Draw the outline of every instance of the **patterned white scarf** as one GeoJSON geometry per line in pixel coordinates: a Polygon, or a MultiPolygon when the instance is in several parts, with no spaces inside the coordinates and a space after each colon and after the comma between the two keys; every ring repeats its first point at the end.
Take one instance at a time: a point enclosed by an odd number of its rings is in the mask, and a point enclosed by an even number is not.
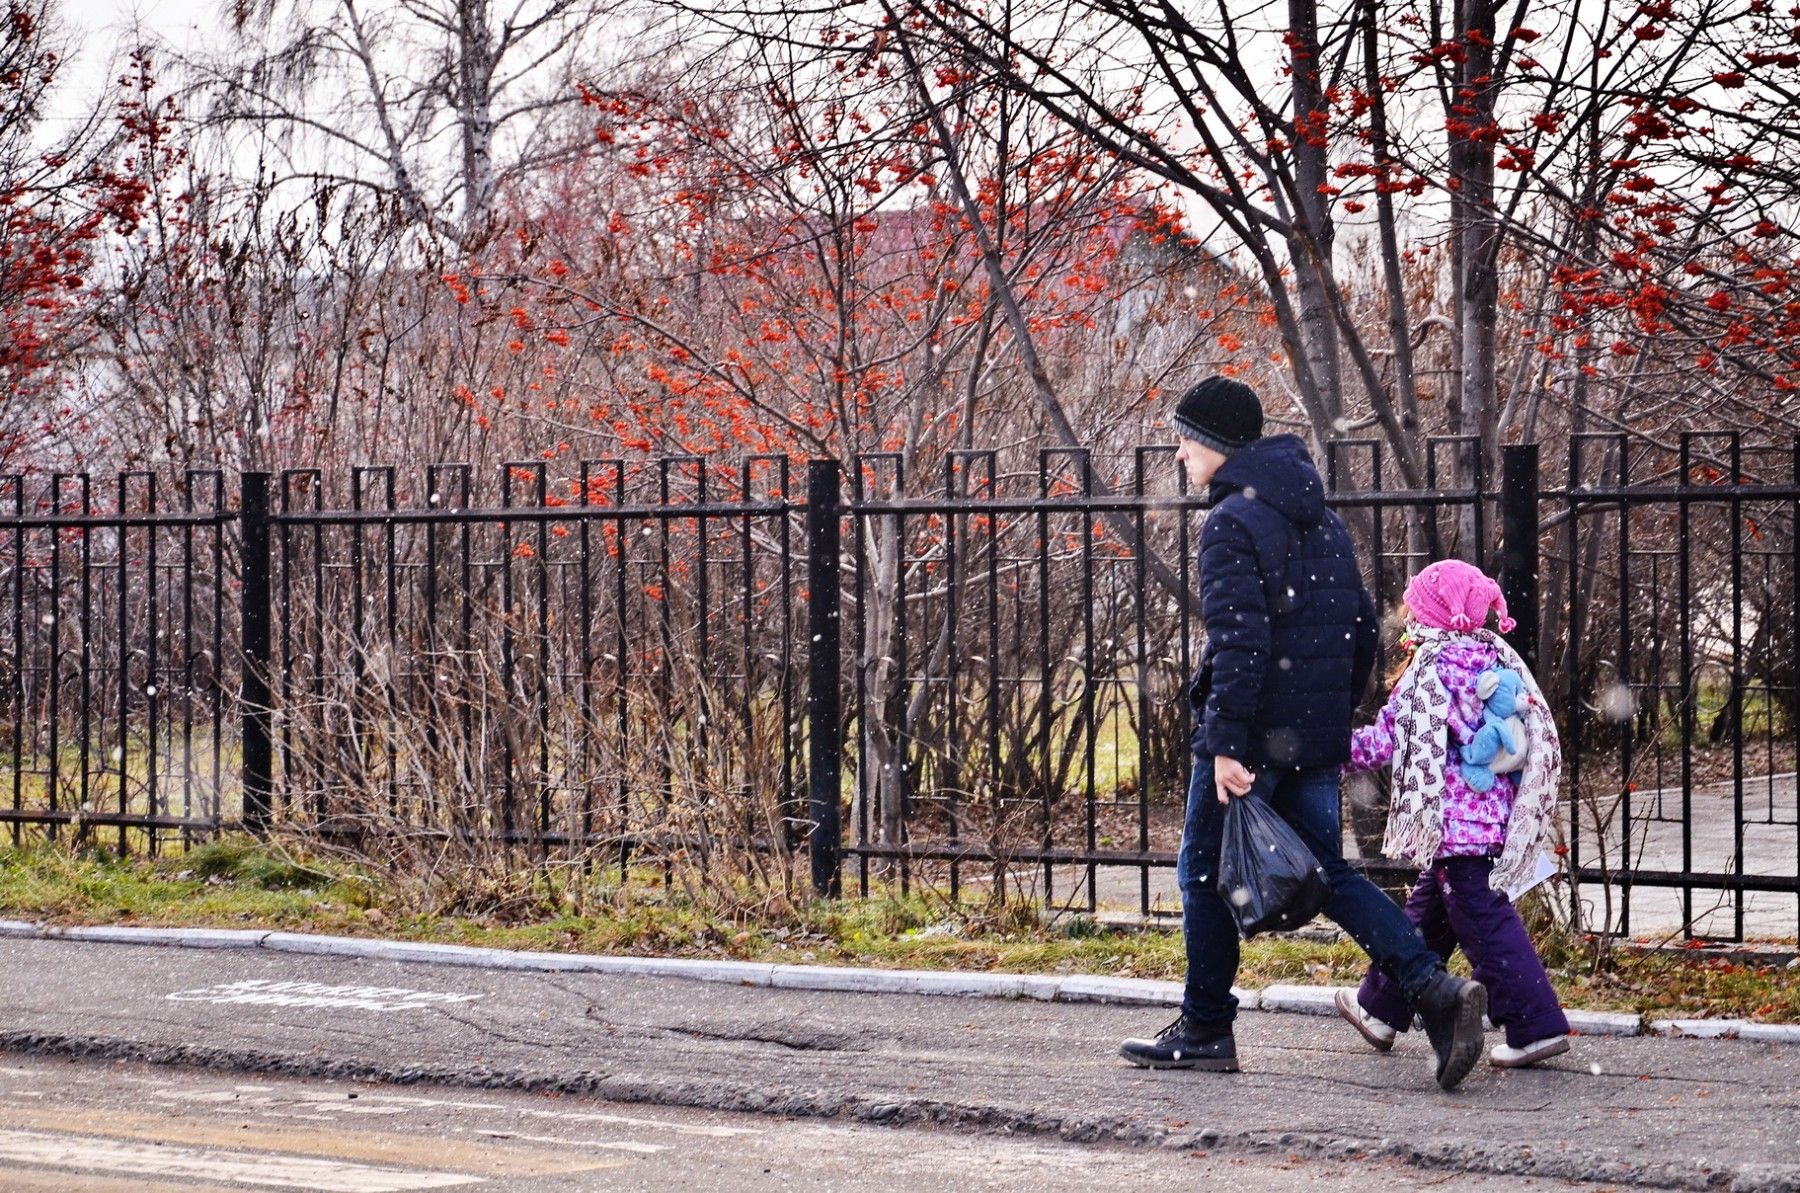
{"type": "Polygon", "coordinates": [[[1562,764],[1559,738],[1551,712],[1535,679],[1515,650],[1490,630],[1455,632],[1415,626],[1411,632],[1419,644],[1413,660],[1400,682],[1394,726],[1393,791],[1383,854],[1423,869],[1434,861],[1443,842],[1444,767],[1450,763],[1449,717],[1450,697],[1434,665],[1438,654],[1448,644],[1467,637],[1495,648],[1501,665],[1517,671],[1532,702],[1522,713],[1528,748],[1501,855],[1490,877],[1490,887],[1504,892],[1522,884],[1533,872],[1536,856],[1554,828],[1557,791],[1562,764]]]}

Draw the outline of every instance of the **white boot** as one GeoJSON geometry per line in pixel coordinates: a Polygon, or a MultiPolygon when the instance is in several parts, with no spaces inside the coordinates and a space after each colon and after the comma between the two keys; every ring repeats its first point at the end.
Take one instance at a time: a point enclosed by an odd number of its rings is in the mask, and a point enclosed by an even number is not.
{"type": "Polygon", "coordinates": [[[1491,1050],[1490,1063],[1494,1068],[1510,1069],[1530,1066],[1569,1051],[1570,1046],[1568,1036],[1555,1036],[1529,1043],[1519,1049],[1502,1043],[1491,1050]]]}
{"type": "Polygon", "coordinates": [[[1385,1053],[1392,1049],[1398,1032],[1390,1025],[1366,1012],[1357,1001],[1354,991],[1340,990],[1334,994],[1334,1004],[1339,1014],[1355,1028],[1373,1048],[1385,1053]]]}

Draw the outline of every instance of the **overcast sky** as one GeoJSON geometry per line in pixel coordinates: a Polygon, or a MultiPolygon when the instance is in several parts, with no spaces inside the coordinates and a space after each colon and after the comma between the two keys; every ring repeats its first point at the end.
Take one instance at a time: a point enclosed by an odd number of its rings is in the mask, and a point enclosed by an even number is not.
{"type": "Polygon", "coordinates": [[[62,16],[73,36],[74,56],[67,66],[52,108],[54,116],[74,119],[91,111],[107,81],[107,68],[121,42],[121,35],[136,22],[150,32],[181,50],[203,45],[208,36],[218,36],[219,0],[62,0],[62,16]]]}

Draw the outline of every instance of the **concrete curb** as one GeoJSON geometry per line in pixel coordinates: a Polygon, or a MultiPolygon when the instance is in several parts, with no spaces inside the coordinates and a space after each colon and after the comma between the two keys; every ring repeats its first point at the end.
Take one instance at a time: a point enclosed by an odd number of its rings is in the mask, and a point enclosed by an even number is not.
{"type": "Polygon", "coordinates": [[[1768,1024],[1739,1019],[1658,1019],[1648,1023],[1648,1033],[1662,1036],[1701,1039],[1736,1039],[1748,1041],[1783,1043],[1800,1043],[1800,1025],[1768,1024]]]}
{"type": "MultiPolygon", "coordinates": [[[[0,938],[57,940],[208,949],[260,948],[278,952],[515,971],[604,973],[613,975],[676,978],[747,986],[860,993],[1019,999],[1158,1007],[1180,1007],[1181,983],[1087,975],[1031,975],[949,971],[876,969],[695,959],[553,953],[268,931],[110,926],[63,927],[27,921],[0,920],[0,938]]],[[[1662,1019],[1646,1024],[1638,1015],[1570,1010],[1567,1017],[1577,1034],[1615,1036],[1655,1035],[1800,1044],[1800,1025],[1763,1024],[1733,1019],[1662,1019]]],[[[1258,991],[1233,987],[1242,1010],[1334,1016],[1336,987],[1275,984],[1258,991]]]]}
{"type": "Polygon", "coordinates": [[[1071,975],[1060,980],[1058,996],[1061,1001],[1088,1002],[1123,1005],[1179,1007],[1184,996],[1180,983],[1145,979],[1110,977],[1095,975],[1071,975]]]}
{"type": "MultiPolygon", "coordinates": [[[[1606,1036],[1635,1036],[1644,1034],[1644,1024],[1642,1016],[1626,1013],[1571,1010],[1564,1012],[1573,1031],[1581,1035],[1606,1036]]],[[[1795,1039],[1800,1039],[1800,1027],[1794,1027],[1795,1039]]]]}
{"type": "Polygon", "coordinates": [[[1337,1012],[1334,999],[1339,987],[1305,986],[1278,984],[1263,988],[1260,994],[1260,1010],[1293,1013],[1314,1016],[1335,1016],[1337,1012]]]}
{"type": "Polygon", "coordinates": [[[176,929],[139,928],[110,925],[62,928],[52,925],[0,920],[0,936],[68,939],[106,943],[178,945],[195,948],[257,948],[271,933],[266,930],[176,929]],[[170,939],[178,933],[181,939],[170,939]]]}

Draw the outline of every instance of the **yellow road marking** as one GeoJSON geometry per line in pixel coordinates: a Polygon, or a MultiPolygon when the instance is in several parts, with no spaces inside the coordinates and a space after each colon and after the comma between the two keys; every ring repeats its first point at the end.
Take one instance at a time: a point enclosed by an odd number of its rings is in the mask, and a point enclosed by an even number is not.
{"type": "Polygon", "coordinates": [[[0,1128],[0,1160],[10,1164],[246,1184],[267,1188],[323,1191],[327,1193],[404,1193],[477,1184],[484,1178],[459,1173],[379,1167],[307,1156],[280,1156],[250,1151],[183,1147],[54,1132],[19,1131],[0,1128]]]}
{"type": "Polygon", "coordinates": [[[342,1129],[322,1130],[261,1121],[226,1123],[95,1108],[65,1109],[41,1106],[9,1106],[5,1119],[10,1126],[143,1142],[277,1152],[334,1159],[446,1169],[489,1176],[548,1176],[623,1166],[634,1161],[546,1148],[473,1143],[430,1136],[342,1129]]]}

